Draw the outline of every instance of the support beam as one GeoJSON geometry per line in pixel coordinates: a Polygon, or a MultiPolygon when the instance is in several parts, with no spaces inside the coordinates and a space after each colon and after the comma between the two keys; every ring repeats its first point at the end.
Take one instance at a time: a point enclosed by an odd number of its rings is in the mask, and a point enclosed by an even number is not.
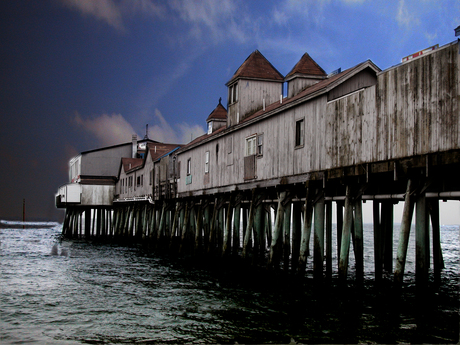
{"type": "Polygon", "coordinates": [[[317,280],[322,280],[323,276],[324,250],[324,236],[325,214],[325,202],[324,195],[323,191],[320,191],[320,195],[316,202],[314,206],[314,270],[314,278],[317,280]]]}
{"type": "Polygon", "coordinates": [[[362,204],[362,200],[359,196],[354,203],[355,207],[354,226],[354,248],[355,252],[356,272],[356,279],[358,283],[362,283],[364,278],[364,257],[363,234],[363,225],[362,204]]]}
{"type": "MultiPolygon", "coordinates": [[[[412,180],[409,180],[407,186],[405,197],[405,202],[403,212],[401,225],[401,229],[398,246],[397,258],[395,271],[394,276],[394,280],[398,287],[402,285],[407,254],[407,250],[414,207],[414,202],[412,196],[413,189],[412,184],[413,186],[412,180]]],[[[417,214],[421,211],[419,204],[417,214]]],[[[421,221],[419,218],[419,222],[421,221]]]]}
{"type": "Polygon", "coordinates": [[[426,198],[424,193],[417,198],[416,204],[416,282],[417,288],[422,289],[426,287],[428,280],[428,271],[429,265],[426,263],[429,262],[429,245],[427,239],[427,230],[428,225],[427,208],[426,198]]]}
{"type": "Polygon", "coordinates": [[[350,242],[352,224],[353,222],[353,203],[351,197],[350,185],[346,185],[346,193],[345,206],[343,226],[342,233],[342,239],[340,252],[339,265],[339,277],[342,281],[346,281],[347,277],[348,269],[348,262],[350,242]]]}
{"type": "Polygon", "coordinates": [[[283,191],[279,193],[279,198],[276,217],[275,222],[274,228],[272,234],[272,241],[270,247],[270,253],[268,265],[271,268],[273,268],[275,263],[279,258],[278,247],[279,247],[278,242],[283,226],[283,222],[285,206],[283,204],[289,192],[283,191]]]}
{"type": "Polygon", "coordinates": [[[311,233],[312,223],[313,207],[313,203],[311,199],[311,190],[307,182],[306,191],[306,196],[304,210],[304,221],[302,229],[300,249],[298,270],[300,274],[304,274],[309,253],[309,248],[311,233]]]}
{"type": "Polygon", "coordinates": [[[326,213],[326,217],[325,221],[326,223],[326,231],[325,229],[326,235],[326,278],[330,280],[332,277],[332,201],[327,201],[326,203],[325,201],[326,213]]]}
{"type": "Polygon", "coordinates": [[[249,210],[249,214],[247,224],[245,231],[243,245],[243,252],[242,254],[243,258],[247,258],[248,254],[248,248],[251,236],[254,221],[255,209],[256,196],[257,194],[255,189],[253,189],[252,192],[252,197],[249,210]]]}

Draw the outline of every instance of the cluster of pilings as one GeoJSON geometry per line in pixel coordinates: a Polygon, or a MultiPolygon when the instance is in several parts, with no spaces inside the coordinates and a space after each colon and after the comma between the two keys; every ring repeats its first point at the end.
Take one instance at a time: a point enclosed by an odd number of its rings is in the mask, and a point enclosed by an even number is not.
{"type": "Polygon", "coordinates": [[[439,281],[443,264],[440,242],[439,196],[426,194],[422,186],[415,187],[413,181],[408,179],[406,193],[398,195],[366,195],[363,188],[352,184],[344,185],[344,196],[330,196],[320,183],[308,183],[300,186],[280,186],[270,189],[257,188],[246,192],[238,191],[209,196],[182,198],[151,202],[147,201],[117,202],[110,208],[97,208],[67,207],[63,230],[65,237],[108,238],[122,242],[135,241],[146,245],[154,250],[182,255],[207,255],[215,257],[241,257],[253,265],[305,274],[311,239],[313,236],[313,275],[316,280],[331,278],[333,274],[332,246],[333,202],[336,208],[337,239],[338,277],[346,281],[349,265],[349,256],[351,244],[354,252],[356,281],[361,282],[364,276],[363,218],[362,209],[363,200],[373,200],[375,281],[381,281],[384,271],[393,274],[395,283],[401,284],[403,280],[411,224],[415,208],[416,281],[422,285],[427,284],[430,261],[430,222],[431,218],[434,280],[439,281]],[[405,200],[396,259],[396,267],[393,268],[393,205],[400,200],[405,200]]]}

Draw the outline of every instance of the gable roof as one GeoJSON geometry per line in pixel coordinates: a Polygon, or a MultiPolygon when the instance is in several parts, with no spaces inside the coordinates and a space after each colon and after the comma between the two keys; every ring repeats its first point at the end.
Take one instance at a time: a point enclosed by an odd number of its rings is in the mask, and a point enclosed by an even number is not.
{"type": "Polygon", "coordinates": [[[141,158],[121,158],[121,163],[125,173],[142,165],[143,163],[143,159],[141,158]]]}
{"type": "Polygon", "coordinates": [[[172,144],[166,144],[160,143],[158,144],[150,144],[149,147],[149,151],[152,161],[155,161],[169,153],[175,149],[182,147],[180,146],[182,145],[172,144]]]}
{"type": "Polygon", "coordinates": [[[217,120],[226,120],[227,118],[227,111],[221,103],[220,99],[219,101],[219,103],[217,106],[211,113],[206,120],[206,122],[208,122],[214,119],[217,120]]]}
{"type": "Polygon", "coordinates": [[[282,82],[284,79],[283,75],[257,50],[253,51],[249,56],[237,70],[233,76],[226,85],[228,85],[237,79],[242,78],[256,79],[260,79],[278,81],[282,82]]]}
{"type": "Polygon", "coordinates": [[[241,122],[243,123],[255,118],[265,113],[272,111],[278,111],[277,108],[288,107],[303,102],[328,92],[334,88],[360,72],[368,68],[372,69],[376,73],[381,71],[379,67],[374,64],[370,59],[366,61],[346,70],[327,79],[321,81],[307,88],[298,94],[290,98],[284,99],[282,103],[278,101],[266,107],[265,110],[261,110],[246,118],[241,122]]]}
{"type": "Polygon", "coordinates": [[[315,76],[326,77],[327,75],[325,71],[312,59],[308,53],[305,53],[289,73],[286,75],[285,80],[291,79],[296,75],[302,75],[315,76]]]}

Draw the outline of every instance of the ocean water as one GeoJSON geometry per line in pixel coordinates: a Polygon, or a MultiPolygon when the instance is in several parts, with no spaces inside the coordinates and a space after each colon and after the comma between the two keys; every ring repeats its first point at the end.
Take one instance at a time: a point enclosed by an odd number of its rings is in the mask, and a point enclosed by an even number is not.
{"type": "MultiPolygon", "coordinates": [[[[445,264],[440,288],[430,284],[429,290],[423,298],[418,297],[415,289],[413,233],[410,243],[404,285],[400,296],[393,294],[391,275],[379,286],[374,285],[373,276],[372,226],[365,226],[365,283],[360,288],[353,283],[353,256],[350,252],[349,283],[345,286],[338,284],[335,273],[332,282],[320,285],[313,281],[310,256],[305,278],[300,279],[277,272],[269,273],[262,269],[251,268],[243,263],[188,258],[170,258],[149,253],[137,246],[125,246],[81,240],[65,240],[60,238],[61,224],[49,222],[33,222],[25,223],[0,221],[0,344],[139,344],[276,343],[439,343],[456,344],[459,340],[459,275],[460,259],[459,226],[443,226],[441,231],[442,245],[445,264]]],[[[399,228],[395,227],[395,239],[399,233],[399,228]]],[[[338,259],[334,256],[334,271],[338,259]]]]}

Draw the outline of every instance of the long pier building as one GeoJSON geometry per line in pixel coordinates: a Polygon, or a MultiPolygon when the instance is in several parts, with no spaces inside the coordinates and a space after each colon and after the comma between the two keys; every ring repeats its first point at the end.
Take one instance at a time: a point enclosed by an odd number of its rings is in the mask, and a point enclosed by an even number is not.
{"type": "Polygon", "coordinates": [[[415,219],[416,261],[416,278],[422,285],[427,283],[431,254],[435,279],[439,279],[443,264],[440,243],[439,202],[447,199],[460,200],[460,113],[459,41],[455,41],[441,47],[436,46],[403,59],[401,63],[383,71],[369,60],[330,76],[306,53],[285,77],[257,50],[250,54],[228,82],[227,109],[220,102],[206,119],[207,133],[185,145],[164,144],[146,140],[119,147],[96,150],[103,156],[114,158],[110,174],[101,170],[93,175],[106,176],[91,188],[94,201],[108,184],[110,189],[102,204],[90,203],[85,196],[84,161],[91,152],[83,153],[71,161],[81,165],[80,179],[71,178],[70,183],[60,188],[56,205],[67,208],[63,233],[69,236],[108,236],[120,239],[136,239],[157,249],[195,255],[240,256],[258,265],[304,273],[311,246],[315,280],[330,277],[334,271],[346,281],[350,251],[354,248],[356,279],[363,279],[364,257],[362,203],[371,200],[373,205],[375,279],[381,279],[384,271],[391,272],[396,283],[402,283],[412,220],[415,219]],[[397,253],[392,251],[394,204],[404,200],[404,206],[397,253]],[[332,250],[337,252],[338,267],[332,267],[332,250]],[[94,212],[99,206],[108,211],[105,217],[94,212]],[[113,152],[121,147],[134,148],[131,152],[113,152]],[[91,222],[80,218],[86,208],[91,222]],[[332,223],[337,223],[337,234],[332,234],[332,223]],[[337,248],[332,248],[332,236],[337,239],[337,248]],[[287,85],[287,97],[283,96],[283,85],[287,85]]]}

